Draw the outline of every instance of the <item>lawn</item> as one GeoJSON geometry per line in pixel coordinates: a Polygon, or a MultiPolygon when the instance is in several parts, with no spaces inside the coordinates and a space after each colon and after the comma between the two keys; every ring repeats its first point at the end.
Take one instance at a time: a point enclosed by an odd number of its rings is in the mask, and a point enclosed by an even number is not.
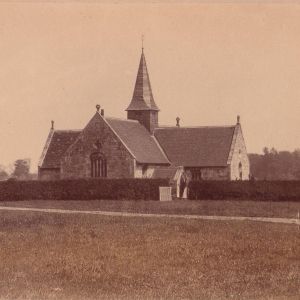
{"type": "Polygon", "coordinates": [[[300,291],[300,231],[296,225],[289,225],[231,221],[232,222],[137,217],[129,218],[89,215],[69,215],[3,211],[0,216],[0,299],[76,299],[115,298],[138,299],[152,298],[254,299],[299,299],[300,291]]]}
{"type": "Polygon", "coordinates": [[[194,201],[188,200],[174,200],[170,202],[148,201],[93,200],[85,201],[75,201],[35,200],[30,201],[20,201],[0,202],[1,206],[33,207],[42,208],[54,208],[80,210],[99,210],[106,211],[129,212],[152,213],[175,214],[211,215],[230,216],[246,216],[269,217],[297,218],[298,212],[300,212],[300,202],[289,202],[249,201],[231,200],[233,201],[209,200],[194,201]]]}

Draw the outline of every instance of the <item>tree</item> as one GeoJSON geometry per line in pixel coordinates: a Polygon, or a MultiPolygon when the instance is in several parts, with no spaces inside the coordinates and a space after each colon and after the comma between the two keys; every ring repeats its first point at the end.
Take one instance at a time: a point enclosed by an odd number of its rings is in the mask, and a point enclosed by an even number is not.
{"type": "Polygon", "coordinates": [[[23,179],[23,180],[28,178],[29,177],[30,163],[30,159],[19,159],[15,161],[14,166],[14,170],[12,174],[12,176],[18,179],[23,179]]]}
{"type": "Polygon", "coordinates": [[[5,169],[1,164],[0,166],[0,181],[5,180],[7,179],[9,175],[8,174],[5,169]]]}
{"type": "Polygon", "coordinates": [[[264,147],[263,150],[264,155],[268,155],[269,154],[269,150],[268,147],[264,147]]]}
{"type": "Polygon", "coordinates": [[[273,146],[270,151],[270,154],[275,155],[279,154],[278,153],[277,151],[273,146]]]}

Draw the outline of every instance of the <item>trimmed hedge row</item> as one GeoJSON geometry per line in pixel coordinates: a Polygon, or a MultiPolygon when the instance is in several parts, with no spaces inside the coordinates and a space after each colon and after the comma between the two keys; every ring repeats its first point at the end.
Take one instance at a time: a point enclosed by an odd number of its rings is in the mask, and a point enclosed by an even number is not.
{"type": "MultiPolygon", "coordinates": [[[[31,200],[92,200],[96,199],[117,200],[159,200],[159,186],[169,186],[168,180],[164,179],[74,179],[70,180],[44,181],[4,181],[0,182],[0,201],[31,200]]],[[[192,181],[189,185],[189,199],[194,200],[243,200],[266,201],[300,201],[300,181],[192,181]]]]}
{"type": "Polygon", "coordinates": [[[191,181],[189,187],[189,199],[194,200],[243,200],[266,201],[300,201],[300,181],[199,181],[191,181]]]}
{"type": "Polygon", "coordinates": [[[86,200],[101,199],[124,200],[128,199],[133,200],[159,200],[159,186],[169,186],[168,180],[160,179],[77,179],[71,180],[43,181],[12,181],[0,182],[0,201],[29,200],[86,200]]]}

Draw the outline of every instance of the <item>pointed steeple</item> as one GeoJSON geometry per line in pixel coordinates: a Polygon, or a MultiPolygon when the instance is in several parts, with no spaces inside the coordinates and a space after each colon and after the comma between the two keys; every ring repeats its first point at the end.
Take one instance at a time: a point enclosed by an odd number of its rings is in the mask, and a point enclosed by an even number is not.
{"type": "Polygon", "coordinates": [[[144,53],[144,49],[142,46],[142,51],[136,81],[132,99],[130,104],[126,110],[127,111],[148,110],[159,111],[159,109],[154,101],[148,72],[144,53]]]}

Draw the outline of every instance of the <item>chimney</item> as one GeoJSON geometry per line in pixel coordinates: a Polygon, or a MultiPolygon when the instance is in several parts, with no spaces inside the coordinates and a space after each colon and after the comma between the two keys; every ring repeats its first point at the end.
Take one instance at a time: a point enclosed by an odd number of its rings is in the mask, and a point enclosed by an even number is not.
{"type": "Polygon", "coordinates": [[[238,114],[237,119],[237,124],[240,124],[240,116],[238,114]]]}
{"type": "Polygon", "coordinates": [[[105,117],[104,116],[104,109],[101,109],[101,116],[105,117]]]}
{"type": "Polygon", "coordinates": [[[180,118],[178,116],[176,119],[176,126],[179,127],[180,127],[180,123],[178,122],[180,122],[180,118]]]}
{"type": "Polygon", "coordinates": [[[55,121],[51,120],[51,130],[54,130],[54,122],[55,121]]]}

